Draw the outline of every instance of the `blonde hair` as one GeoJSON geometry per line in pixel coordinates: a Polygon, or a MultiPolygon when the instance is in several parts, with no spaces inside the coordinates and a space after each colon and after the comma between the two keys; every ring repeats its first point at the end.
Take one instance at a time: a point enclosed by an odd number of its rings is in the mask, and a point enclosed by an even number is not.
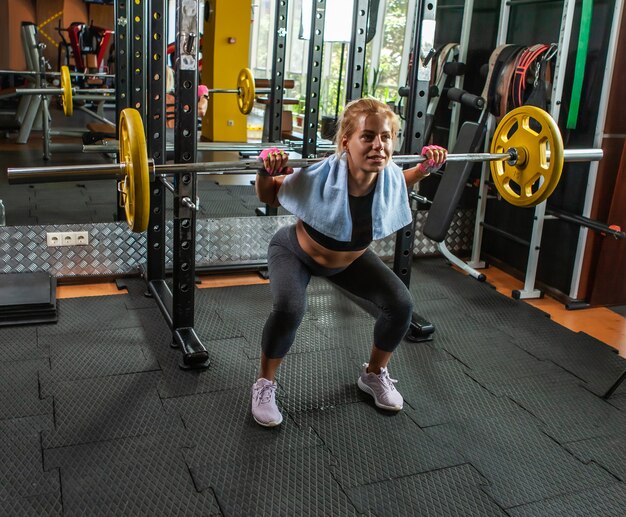
{"type": "Polygon", "coordinates": [[[361,118],[373,115],[380,114],[386,116],[390,123],[391,127],[392,139],[395,141],[399,132],[400,124],[397,116],[388,105],[374,98],[362,98],[351,101],[347,104],[338,121],[338,130],[336,136],[336,150],[337,154],[341,154],[344,149],[343,139],[348,139],[357,131],[361,118]]]}

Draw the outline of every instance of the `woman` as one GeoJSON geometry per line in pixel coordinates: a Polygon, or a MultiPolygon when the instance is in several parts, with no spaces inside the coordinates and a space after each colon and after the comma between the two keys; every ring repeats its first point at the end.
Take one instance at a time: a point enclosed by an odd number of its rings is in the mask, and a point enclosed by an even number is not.
{"type": "Polygon", "coordinates": [[[306,309],[306,288],[312,275],[323,276],[349,292],[374,303],[381,311],[374,326],[374,339],[369,361],[363,365],[358,381],[359,388],[373,397],[377,407],[397,412],[403,408],[403,399],[389,376],[387,367],[394,351],[408,330],[413,309],[411,295],[404,284],[368,247],[371,242],[393,233],[411,222],[407,188],[442,167],[448,152],[439,146],[428,146],[421,151],[429,160],[411,169],[402,170],[390,160],[399,129],[398,118],[386,104],[373,99],[359,99],[346,106],[339,123],[336,154],[310,167],[289,175],[293,171],[287,167],[287,154],[277,150],[266,150],[261,154],[266,172],[257,174],[256,191],[260,201],[273,206],[281,205],[298,218],[296,225],[280,229],[271,240],[268,252],[268,266],[273,307],[263,330],[260,376],[252,388],[252,414],[258,424],[268,427],[279,425],[283,418],[275,402],[276,372],[293,341],[306,309]]]}

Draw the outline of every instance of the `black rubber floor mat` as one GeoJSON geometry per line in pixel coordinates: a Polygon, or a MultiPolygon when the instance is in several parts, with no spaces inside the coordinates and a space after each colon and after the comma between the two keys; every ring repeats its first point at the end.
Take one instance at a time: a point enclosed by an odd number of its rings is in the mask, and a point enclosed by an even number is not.
{"type": "Polygon", "coordinates": [[[488,382],[500,380],[508,380],[530,376],[534,376],[541,372],[547,375],[551,373],[558,374],[561,369],[550,361],[542,361],[515,345],[510,337],[497,329],[489,328],[482,331],[469,331],[464,336],[459,334],[436,340],[433,345],[441,348],[468,367],[467,374],[483,385],[488,382]]]}
{"type": "Polygon", "coordinates": [[[41,372],[42,392],[46,395],[49,383],[61,380],[65,381],[149,371],[160,370],[160,366],[150,348],[146,347],[147,335],[142,327],[130,327],[132,328],[109,329],[84,331],[71,334],[40,336],[40,346],[47,347],[49,351],[50,368],[41,372]]]}
{"type": "Polygon", "coordinates": [[[615,407],[620,408],[621,410],[626,412],[626,383],[622,383],[621,387],[617,391],[617,392],[608,399],[608,402],[615,407]]]}
{"type": "Polygon", "coordinates": [[[478,418],[427,428],[426,432],[439,443],[454,446],[490,483],[483,489],[503,507],[508,508],[570,493],[613,482],[614,478],[604,470],[596,465],[585,465],[540,430],[535,420],[528,415],[510,414],[486,418],[478,418]]]}
{"type": "Polygon", "coordinates": [[[405,414],[401,413],[395,414],[379,410],[372,405],[358,403],[343,405],[321,411],[298,413],[295,417],[300,426],[313,428],[335,459],[334,474],[343,487],[353,487],[412,475],[464,463],[464,459],[450,448],[442,447],[436,443],[405,414]]]}
{"type": "Polygon", "coordinates": [[[322,334],[320,338],[322,342],[319,349],[342,348],[354,351],[355,355],[365,358],[369,355],[373,341],[373,332],[375,323],[374,319],[370,317],[369,319],[362,319],[357,323],[350,325],[343,324],[341,321],[330,322],[326,324],[319,323],[318,321],[311,321],[312,325],[322,334]]]}
{"type": "MultiPolygon", "coordinates": [[[[200,293],[196,298],[195,303],[196,304],[195,325],[196,331],[201,339],[209,341],[214,340],[242,337],[242,334],[237,325],[237,320],[223,319],[218,313],[216,309],[219,306],[205,303],[203,298],[200,293]]],[[[195,291],[201,293],[206,290],[195,291]]]]}
{"type": "Polygon", "coordinates": [[[416,475],[375,483],[361,487],[351,488],[346,491],[360,512],[369,515],[384,516],[391,515],[440,517],[459,516],[487,516],[494,517],[507,515],[498,505],[481,490],[481,486],[486,482],[471,465],[462,465],[416,475]]]}
{"type": "Polygon", "coordinates": [[[64,515],[63,510],[62,496],[59,489],[59,492],[21,498],[17,497],[12,497],[0,500],[0,514],[10,516],[31,516],[36,517],[44,515],[47,517],[60,517],[64,515]]]}
{"type": "Polygon", "coordinates": [[[54,386],[55,414],[55,431],[43,432],[42,441],[44,448],[60,447],[144,435],[182,430],[182,421],[164,412],[156,387],[161,373],[143,373],[78,380],[59,383],[54,386]]]}
{"type": "Polygon", "coordinates": [[[37,347],[37,327],[31,326],[29,327],[8,327],[0,328],[0,363],[16,361],[30,361],[30,360],[48,356],[48,350],[37,347]]]}
{"type": "MultiPolygon", "coordinates": [[[[304,319],[297,331],[295,340],[290,350],[291,353],[303,353],[338,348],[348,348],[349,344],[338,337],[328,335],[330,328],[326,327],[320,328],[315,321],[304,319]]],[[[243,336],[246,342],[245,352],[248,357],[252,359],[259,359],[261,355],[261,347],[263,328],[266,322],[266,318],[254,317],[242,318],[237,321],[237,327],[243,336]]],[[[371,333],[370,331],[366,342],[371,342],[371,333]]],[[[356,334],[353,330],[352,335],[356,334]]],[[[347,328],[341,325],[341,328],[347,328]]]]}
{"type": "Polygon", "coordinates": [[[442,299],[447,299],[449,300],[452,294],[449,290],[443,289],[438,283],[432,282],[426,282],[417,280],[411,282],[409,289],[413,297],[416,308],[419,309],[420,305],[421,304],[428,301],[432,301],[442,299]]]}
{"type": "Polygon", "coordinates": [[[127,278],[116,280],[116,284],[119,290],[126,289],[129,295],[124,297],[125,306],[129,309],[134,309],[155,308],[158,306],[152,297],[146,295],[148,288],[146,282],[140,278],[127,278]]]}
{"type": "Polygon", "coordinates": [[[210,363],[208,368],[193,371],[183,370],[179,367],[181,359],[181,352],[177,349],[170,349],[169,360],[161,360],[162,372],[158,385],[158,390],[161,397],[166,398],[178,397],[225,390],[236,388],[248,388],[256,380],[257,362],[249,360],[244,351],[245,341],[241,338],[233,338],[235,339],[207,341],[203,342],[208,351],[210,363]]]}
{"type": "Polygon", "coordinates": [[[119,328],[140,327],[141,323],[136,312],[127,310],[125,303],[125,296],[99,296],[92,297],[58,300],[58,323],[54,325],[49,325],[38,327],[38,336],[46,336],[55,334],[74,333],[87,330],[98,330],[104,328],[119,328]]]}
{"type": "Polygon", "coordinates": [[[512,517],[534,517],[557,516],[580,517],[598,516],[607,517],[623,517],[626,506],[626,484],[614,482],[602,487],[596,487],[576,493],[568,494],[542,501],[509,509],[507,513],[512,517]]]}
{"type": "Polygon", "coordinates": [[[454,300],[440,298],[442,299],[428,300],[415,304],[414,311],[434,325],[435,329],[434,339],[439,340],[464,336],[471,332],[485,332],[489,328],[485,323],[473,318],[457,306],[454,300]]]}
{"type": "Polygon", "coordinates": [[[301,449],[288,449],[280,454],[261,454],[249,456],[241,462],[221,465],[222,475],[209,486],[209,480],[214,478],[215,465],[207,464],[200,467],[190,467],[196,486],[201,491],[211,486],[219,503],[220,508],[224,515],[242,516],[247,515],[279,516],[288,515],[327,515],[356,516],[358,513],[328,468],[331,462],[329,455],[322,447],[301,449]]]}
{"type": "Polygon", "coordinates": [[[63,505],[65,515],[182,515],[213,516],[222,515],[211,490],[197,491],[184,460],[179,434],[119,439],[114,441],[47,450],[44,452],[46,469],[60,469],[61,480],[63,487],[63,505]]]}
{"type": "Polygon", "coordinates": [[[214,309],[219,309],[223,314],[234,318],[251,317],[267,317],[271,311],[272,301],[269,284],[258,284],[247,286],[234,286],[230,287],[201,289],[197,291],[198,298],[202,300],[202,303],[209,305],[214,309]]]}
{"type": "Polygon", "coordinates": [[[206,486],[214,486],[220,483],[221,477],[235,464],[248,462],[250,457],[258,455],[282,455],[286,450],[318,447],[322,444],[315,432],[308,428],[302,429],[293,422],[287,413],[283,411],[284,421],[281,426],[274,428],[265,428],[258,425],[252,417],[250,409],[251,403],[250,384],[244,388],[216,393],[209,395],[205,394],[164,401],[168,412],[180,415],[190,436],[194,439],[195,447],[185,449],[185,457],[190,467],[204,472],[204,482],[206,486]]]}
{"type": "Polygon", "coordinates": [[[626,414],[582,387],[576,379],[565,373],[559,375],[527,377],[506,382],[490,383],[486,385],[491,391],[509,397],[538,419],[547,433],[560,443],[610,435],[617,429],[626,429],[626,414]]]}
{"type": "Polygon", "coordinates": [[[202,217],[210,218],[227,217],[254,217],[254,209],[249,208],[243,203],[241,199],[232,196],[226,192],[222,193],[219,197],[214,195],[209,191],[208,197],[205,192],[199,192],[198,196],[200,201],[200,213],[202,217]]]}
{"type": "MultiPolygon", "coordinates": [[[[357,402],[367,396],[358,389],[356,382],[360,373],[360,362],[352,356],[350,352],[340,349],[335,349],[303,354],[293,354],[288,356],[283,363],[277,377],[278,381],[284,389],[285,395],[281,400],[283,406],[290,412],[320,409],[347,403],[357,402]]],[[[364,363],[368,358],[363,358],[364,363]]]]}
{"type": "Polygon", "coordinates": [[[309,314],[309,318],[316,321],[321,326],[339,322],[347,326],[357,325],[362,324],[364,320],[368,322],[372,321],[372,315],[367,312],[359,306],[347,296],[337,289],[326,292],[310,292],[307,298],[307,303],[309,314]]]}
{"type": "Polygon", "coordinates": [[[586,463],[593,462],[602,466],[622,482],[626,482],[626,437],[624,433],[625,426],[614,428],[614,433],[610,436],[606,436],[579,441],[566,444],[566,448],[574,454],[582,461],[586,463]]]}
{"type": "Polygon", "coordinates": [[[168,362],[172,356],[172,350],[179,351],[172,348],[173,337],[172,332],[159,309],[155,307],[148,309],[149,308],[135,310],[136,313],[141,323],[146,336],[146,341],[145,345],[152,350],[153,354],[158,358],[159,362],[168,362]]]}
{"type": "Polygon", "coordinates": [[[585,381],[587,389],[601,396],[606,392],[626,369],[626,359],[618,355],[616,350],[608,347],[594,338],[583,333],[578,333],[575,338],[569,340],[569,349],[565,346],[555,348],[547,355],[550,360],[585,381]]]}
{"type": "Polygon", "coordinates": [[[52,399],[47,399],[41,395],[39,387],[39,370],[48,368],[48,359],[32,359],[34,360],[6,363],[0,363],[0,419],[13,419],[36,415],[52,414],[52,399]]]}
{"type": "Polygon", "coordinates": [[[409,413],[421,427],[425,427],[477,417],[485,417],[522,410],[515,403],[503,397],[497,397],[481,386],[467,375],[464,368],[454,361],[438,361],[433,363],[405,365],[403,369],[396,371],[396,366],[390,373],[400,381],[396,386],[408,404],[415,410],[409,413]]]}
{"type": "MultiPolygon", "coordinates": [[[[523,309],[494,290],[456,272],[441,259],[416,261],[411,280],[423,297],[416,300],[416,311],[433,322],[437,329],[431,343],[401,343],[390,364],[390,373],[406,400],[405,411],[392,417],[378,410],[356,384],[362,363],[369,357],[374,319],[324,279],[313,278],[307,291],[312,303],[294,346],[278,373],[278,403],[286,420],[277,430],[258,427],[250,416],[250,388],[257,375],[261,330],[271,304],[268,285],[198,290],[195,327],[213,360],[207,371],[179,370],[180,351],[170,347],[172,332],[152,300],[143,300],[143,282],[135,278],[129,295],[61,301],[57,327],[0,329],[1,376],[0,394],[6,422],[31,421],[35,417],[15,418],[22,410],[42,412],[50,427],[35,427],[50,472],[59,476],[64,489],[42,494],[4,496],[2,480],[24,469],[23,480],[33,476],[9,454],[20,455],[19,442],[0,459],[0,514],[41,515],[88,513],[99,495],[117,510],[113,497],[129,502],[140,491],[130,512],[161,514],[155,503],[170,498],[178,508],[192,515],[203,496],[207,514],[242,515],[354,514],[357,510],[370,515],[499,515],[504,504],[509,512],[535,508],[542,515],[572,514],[576,493],[587,515],[593,515],[594,487],[612,487],[623,473],[621,442],[613,442],[626,414],[626,394],[622,388],[606,402],[589,391],[601,371],[585,348],[607,349],[589,337],[563,329],[537,311],[523,309]],[[160,370],[140,373],[118,373],[142,364],[136,348],[141,348],[160,370]],[[566,353],[581,356],[570,373],[550,360],[566,353]],[[413,469],[438,469],[382,481],[381,473],[410,473],[413,469]],[[465,461],[469,464],[439,469],[440,451],[444,460],[465,461]],[[92,495],[80,490],[78,477],[84,477],[86,487],[94,486],[92,495]],[[192,485],[191,507],[181,502],[192,485]],[[369,465],[366,460],[379,445],[380,453],[369,465]],[[369,485],[346,487],[369,479],[380,479],[369,485]],[[113,449],[130,440],[137,442],[128,448],[113,449]],[[98,364],[100,349],[110,357],[98,364]],[[113,349],[105,352],[110,335],[113,349]],[[142,476],[152,485],[141,486],[142,476]],[[190,470],[181,469],[181,457],[190,470]],[[106,448],[111,459],[100,456],[106,448]],[[95,377],[70,380],[85,374],[95,377]],[[387,442],[395,448],[387,455],[387,442]],[[175,438],[163,441],[166,432],[175,438]]],[[[598,512],[610,513],[620,498],[606,495],[607,507],[598,502],[598,512]]],[[[174,508],[162,501],[161,510],[174,508]]]]}
{"type": "MultiPolygon", "coordinates": [[[[60,488],[58,471],[45,472],[43,468],[40,435],[41,430],[52,424],[52,419],[48,417],[32,417],[22,419],[0,420],[0,514],[5,515],[33,515],[33,513],[22,513],[17,510],[25,510],[37,504],[37,500],[44,495],[46,500],[60,501],[60,488]],[[28,498],[34,498],[30,503],[28,498]]],[[[51,504],[50,509],[56,506],[51,504]]]]}

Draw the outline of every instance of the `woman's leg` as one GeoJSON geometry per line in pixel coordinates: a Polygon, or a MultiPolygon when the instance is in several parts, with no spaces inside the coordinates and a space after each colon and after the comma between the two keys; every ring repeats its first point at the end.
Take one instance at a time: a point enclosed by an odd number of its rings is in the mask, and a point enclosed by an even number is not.
{"type": "Polygon", "coordinates": [[[311,274],[308,269],[296,255],[289,239],[288,228],[283,228],[273,237],[268,250],[268,266],[273,306],[263,330],[262,341],[262,353],[258,380],[252,385],[252,416],[258,424],[267,427],[279,426],[283,419],[275,400],[277,386],[275,380],[276,372],[286,354],[289,350],[295,338],[296,332],[303,318],[306,308],[306,290],[311,274]]]}
{"type": "Polygon", "coordinates": [[[413,308],[413,302],[410,293],[404,284],[386,264],[369,249],[345,270],[329,278],[334,283],[354,295],[373,303],[378,310],[374,331],[374,340],[369,360],[364,366],[358,383],[360,388],[373,396],[378,407],[396,411],[403,407],[403,398],[395,389],[393,380],[389,378],[387,367],[393,353],[409,329],[413,308]]]}
{"type": "Polygon", "coordinates": [[[278,239],[273,239],[268,251],[268,268],[273,306],[263,330],[262,339],[262,355],[260,369],[260,377],[273,381],[276,371],[295,340],[296,333],[306,311],[306,289],[310,280],[311,272],[307,267],[282,240],[280,234],[278,239]]]}
{"type": "Polygon", "coordinates": [[[379,367],[386,367],[391,354],[403,339],[409,329],[413,308],[413,301],[410,293],[404,284],[390,268],[386,265],[371,250],[367,250],[364,254],[343,271],[328,278],[334,283],[352,294],[370,302],[375,305],[378,310],[374,331],[374,350],[371,358],[373,363],[379,367]]]}

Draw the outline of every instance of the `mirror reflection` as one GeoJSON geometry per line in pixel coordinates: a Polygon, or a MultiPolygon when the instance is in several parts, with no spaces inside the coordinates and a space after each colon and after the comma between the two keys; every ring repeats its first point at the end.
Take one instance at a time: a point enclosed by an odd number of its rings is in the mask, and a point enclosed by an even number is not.
{"type": "MultiPolygon", "coordinates": [[[[53,29],[37,29],[39,12],[33,12],[21,34],[22,46],[17,45],[1,76],[3,90],[0,123],[3,131],[0,146],[5,167],[117,163],[116,104],[116,74],[127,65],[115,50],[115,6],[113,2],[87,3],[69,24],[64,16],[53,29]],[[67,87],[62,84],[62,66],[70,70],[72,113],[67,117],[67,87]],[[45,94],[15,95],[18,90],[40,91],[45,88],[45,94]]],[[[286,21],[277,20],[278,1],[262,0],[251,4],[251,19],[231,20],[227,39],[219,31],[210,2],[199,2],[201,26],[199,51],[202,67],[198,75],[198,162],[231,161],[256,157],[265,145],[282,146],[294,159],[303,155],[306,118],[312,99],[307,97],[307,78],[312,74],[309,59],[312,1],[288,2],[286,21]],[[272,78],[276,75],[275,35],[284,35],[281,62],[284,76],[278,140],[271,129],[272,78]],[[237,92],[238,69],[250,68],[255,90],[249,114],[242,114],[237,92]],[[244,47],[234,60],[232,49],[244,47]],[[285,26],[277,30],[277,22],[285,26]]],[[[4,175],[0,181],[0,198],[4,201],[6,225],[31,225],[109,222],[123,218],[114,181],[104,180],[9,186],[4,175]]],[[[369,1],[363,80],[360,93],[386,102],[401,114],[408,99],[400,94],[407,81],[415,8],[409,0],[369,1]]],[[[334,128],[345,104],[352,30],[352,2],[328,0],[320,63],[320,80],[314,136],[315,155],[323,156],[334,151],[334,128]]],[[[273,213],[260,203],[254,192],[254,174],[198,176],[199,218],[258,217],[273,213]]],[[[170,1],[167,36],[169,65],[166,85],[168,161],[174,158],[176,88],[175,79],[175,2],[170,1]]],[[[172,197],[167,195],[168,211],[172,211],[172,197]]]]}

